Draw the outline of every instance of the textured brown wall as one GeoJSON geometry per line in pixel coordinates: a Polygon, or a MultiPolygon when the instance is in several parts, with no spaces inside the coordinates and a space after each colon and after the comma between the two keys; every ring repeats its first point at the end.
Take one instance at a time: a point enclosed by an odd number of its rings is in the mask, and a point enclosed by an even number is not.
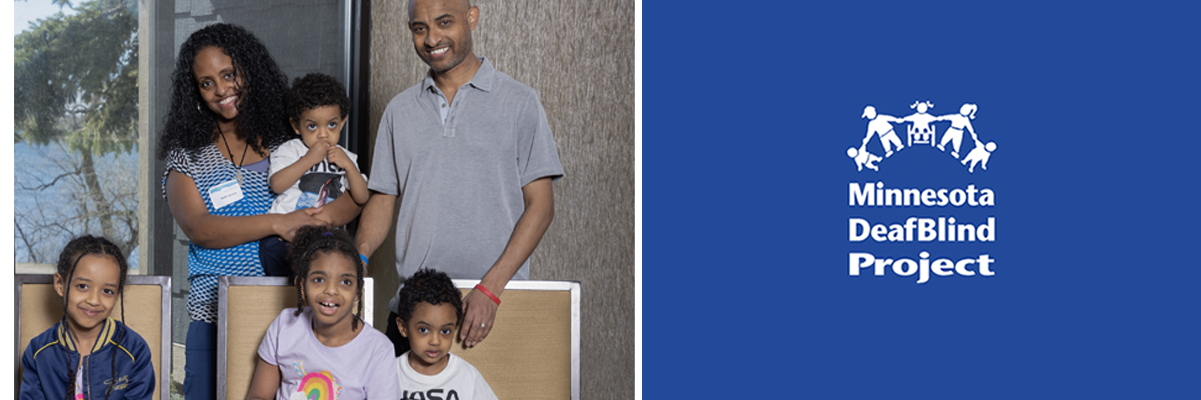
{"type": "MultiPolygon", "coordinates": [[[[480,9],[480,21],[473,35],[475,54],[489,58],[497,69],[534,88],[542,100],[567,176],[554,184],[556,217],[531,260],[531,279],[580,281],[582,289],[581,392],[584,399],[634,398],[634,189],[635,21],[633,0],[605,1],[492,1],[473,1],[480,9]]],[[[407,27],[407,1],[375,1],[371,4],[370,95],[370,128],[373,142],[385,106],[392,97],[422,79],[428,68],[415,54],[407,27]]],[[[391,236],[371,260],[371,275],[377,278],[376,304],[385,305],[397,287],[391,236]]],[[[375,326],[385,326],[386,312],[376,317],[375,326]]]]}

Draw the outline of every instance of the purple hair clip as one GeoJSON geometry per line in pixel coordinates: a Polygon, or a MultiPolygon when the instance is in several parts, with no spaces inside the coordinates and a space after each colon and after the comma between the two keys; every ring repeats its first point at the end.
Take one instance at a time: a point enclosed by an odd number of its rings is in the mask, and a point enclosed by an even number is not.
{"type": "Polygon", "coordinates": [[[323,236],[332,236],[332,232],[330,231],[326,231],[328,232],[323,233],[323,236]]]}

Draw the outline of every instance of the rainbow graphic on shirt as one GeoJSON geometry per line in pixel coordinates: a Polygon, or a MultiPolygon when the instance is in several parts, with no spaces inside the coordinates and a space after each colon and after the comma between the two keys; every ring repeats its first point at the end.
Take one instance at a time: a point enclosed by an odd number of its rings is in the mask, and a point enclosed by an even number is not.
{"type": "MultiPolygon", "coordinates": [[[[305,374],[301,379],[296,392],[292,393],[288,400],[335,400],[339,398],[342,388],[338,379],[334,377],[330,371],[323,371],[305,374]]],[[[294,363],[298,373],[303,374],[303,364],[298,365],[294,363]]]]}

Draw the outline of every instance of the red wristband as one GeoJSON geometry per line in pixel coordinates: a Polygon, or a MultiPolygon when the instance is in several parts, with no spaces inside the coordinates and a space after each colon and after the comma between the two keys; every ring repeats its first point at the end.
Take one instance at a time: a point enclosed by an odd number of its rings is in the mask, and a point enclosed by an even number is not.
{"type": "Polygon", "coordinates": [[[481,284],[477,284],[474,288],[480,291],[494,301],[497,305],[501,305],[501,301],[497,296],[492,293],[485,287],[481,284]]]}

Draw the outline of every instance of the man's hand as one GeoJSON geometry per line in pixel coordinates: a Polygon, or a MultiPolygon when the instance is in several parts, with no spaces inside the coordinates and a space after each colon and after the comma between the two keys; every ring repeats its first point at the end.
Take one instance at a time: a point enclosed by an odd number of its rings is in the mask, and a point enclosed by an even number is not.
{"type": "MultiPolygon", "coordinates": [[[[534,250],[553,218],[553,194],[550,176],[535,180],[522,188],[525,205],[525,210],[519,219],[507,245],[499,258],[481,280],[480,285],[499,298],[508,282],[534,250]]],[[[499,304],[477,288],[468,293],[463,302],[464,314],[464,324],[460,330],[460,337],[469,348],[483,340],[491,330],[499,304]]]]}
{"type": "Polygon", "coordinates": [[[464,341],[467,347],[472,347],[486,338],[492,328],[499,305],[486,295],[477,289],[473,289],[463,300],[464,316],[464,323],[460,330],[460,339],[464,341]]]}

